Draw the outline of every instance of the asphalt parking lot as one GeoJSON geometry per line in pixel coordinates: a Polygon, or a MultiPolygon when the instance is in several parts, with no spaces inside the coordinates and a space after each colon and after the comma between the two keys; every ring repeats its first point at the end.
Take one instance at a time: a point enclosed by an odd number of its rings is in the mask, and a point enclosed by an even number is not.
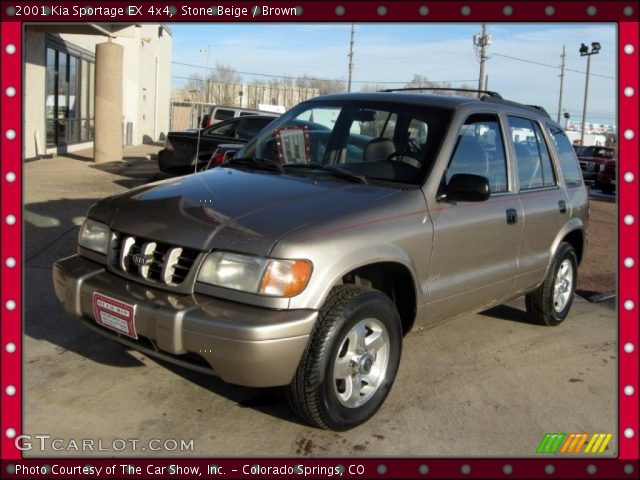
{"type": "MultiPolygon", "coordinates": [[[[437,327],[414,331],[406,338],[398,378],[384,406],[367,424],[342,434],[318,430],[300,424],[290,411],[281,389],[249,389],[225,384],[217,379],[153,360],[123,347],[66,318],[52,291],[51,266],[56,259],[74,253],[78,227],[87,209],[95,200],[159,177],[155,163],[145,157],[160,148],[146,146],[127,150],[124,163],[95,166],[82,154],[24,163],[25,228],[24,391],[23,434],[47,434],[66,441],[90,438],[110,446],[114,439],[140,439],[139,449],[91,451],[36,449],[23,453],[27,456],[193,455],[198,456],[440,456],[532,456],[546,432],[617,432],[617,321],[613,302],[594,303],[578,296],[569,318],[556,328],[528,324],[521,301],[450,321],[437,327]],[[192,451],[141,450],[149,439],[193,440],[192,451]]],[[[578,287],[588,297],[615,289],[615,250],[610,239],[601,238],[616,224],[614,198],[592,199],[590,246],[578,287]]],[[[615,435],[605,455],[616,455],[615,435]]]]}

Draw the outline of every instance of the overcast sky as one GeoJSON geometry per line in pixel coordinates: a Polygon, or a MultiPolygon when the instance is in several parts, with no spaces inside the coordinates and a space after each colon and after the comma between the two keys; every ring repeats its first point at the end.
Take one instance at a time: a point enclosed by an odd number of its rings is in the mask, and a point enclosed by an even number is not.
{"type": "MultiPolygon", "coordinates": [[[[600,54],[592,56],[587,121],[594,123],[615,124],[617,91],[617,30],[615,24],[498,24],[488,24],[488,31],[493,36],[484,73],[489,76],[489,89],[497,91],[506,98],[525,103],[542,105],[556,118],[559,94],[559,69],[527,62],[536,62],[560,67],[563,44],[567,49],[563,104],[563,111],[568,111],[573,121],[581,122],[585,81],[586,57],[580,57],[578,50],[581,43],[599,42],[602,47],[600,54]],[[516,57],[526,61],[516,60],[505,56],[516,57]]],[[[205,66],[207,54],[199,52],[210,46],[209,67],[221,62],[239,71],[262,74],[299,76],[304,74],[320,78],[347,80],[348,51],[351,24],[172,24],[173,40],[173,61],[205,66]]],[[[371,24],[355,24],[353,91],[357,91],[365,83],[383,82],[387,87],[401,87],[418,74],[435,81],[449,81],[458,86],[464,83],[477,87],[479,64],[472,40],[473,35],[481,32],[481,24],[371,24]]],[[[184,82],[180,77],[187,77],[193,73],[204,73],[206,69],[177,65],[172,65],[173,87],[180,88],[184,82]]],[[[243,82],[252,81],[253,75],[243,74],[243,82]]]]}

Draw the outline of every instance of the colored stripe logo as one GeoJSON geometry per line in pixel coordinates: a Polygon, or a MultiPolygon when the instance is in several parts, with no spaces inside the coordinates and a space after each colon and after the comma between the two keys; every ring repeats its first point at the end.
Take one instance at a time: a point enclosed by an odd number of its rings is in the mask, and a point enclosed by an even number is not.
{"type": "Polygon", "coordinates": [[[546,433],[537,448],[536,453],[543,454],[600,454],[604,453],[613,436],[611,433],[595,433],[591,434],[585,433],[568,433],[546,433]]]}

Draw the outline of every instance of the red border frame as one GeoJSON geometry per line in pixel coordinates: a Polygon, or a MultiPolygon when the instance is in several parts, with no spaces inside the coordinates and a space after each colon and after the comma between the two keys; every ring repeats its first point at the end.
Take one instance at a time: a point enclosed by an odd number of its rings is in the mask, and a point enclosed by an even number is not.
{"type": "MultiPolygon", "coordinates": [[[[639,242],[638,238],[639,190],[638,146],[639,44],[638,4],[634,1],[511,1],[379,1],[374,2],[358,1],[268,2],[269,6],[302,6],[302,14],[291,19],[262,16],[245,19],[250,22],[296,22],[303,21],[324,22],[482,22],[617,22],[619,30],[618,50],[619,54],[619,180],[619,275],[618,279],[619,343],[619,398],[618,459],[515,458],[501,459],[421,459],[411,458],[357,459],[216,459],[215,463],[228,471],[239,468],[238,477],[268,478],[268,475],[242,475],[242,464],[328,466],[358,464],[365,466],[365,474],[350,476],[389,478],[457,478],[461,476],[476,478],[512,477],[517,478],[608,478],[631,477],[638,472],[639,351],[638,338],[639,242]],[[635,389],[633,395],[625,395],[624,388],[629,384],[635,389]],[[428,465],[428,475],[420,475],[420,465],[428,465]],[[420,15],[418,8],[428,6],[428,15],[420,15]],[[624,14],[624,7],[633,7],[632,17],[624,14]],[[513,12],[507,16],[502,9],[509,4],[513,12]],[[633,438],[625,438],[624,431],[633,429],[633,438]],[[505,464],[513,467],[510,475],[503,472],[505,464]],[[587,467],[597,467],[597,474],[588,474],[587,467]],[[383,4],[387,14],[379,15],[377,9],[383,4]],[[461,467],[470,466],[470,472],[462,476],[461,467]],[[628,98],[624,92],[630,86],[634,93],[628,98]],[[553,6],[554,15],[548,15],[544,9],[553,6]],[[554,466],[554,474],[548,474],[544,468],[554,466]],[[625,261],[628,257],[634,261],[632,266],[626,266],[625,261]],[[628,129],[634,136],[628,139],[623,135],[628,129]],[[633,345],[633,352],[624,351],[627,344],[633,345]],[[597,14],[589,14],[589,7],[597,8],[597,14]],[[336,11],[338,6],[345,8],[341,16],[336,11]],[[462,14],[464,6],[471,8],[467,15],[462,14]],[[628,44],[634,48],[629,52],[625,48],[628,44]],[[624,223],[631,216],[633,224],[624,223]],[[380,473],[382,464],[386,473],[380,473]]],[[[21,431],[22,290],[22,164],[21,160],[22,44],[22,23],[8,15],[5,3],[1,13],[1,139],[1,255],[1,367],[0,372],[2,413],[0,417],[2,466],[0,476],[5,476],[7,466],[18,463],[31,466],[51,465],[51,459],[23,459],[6,432],[10,427],[19,435],[21,431]],[[15,394],[10,396],[5,391],[8,385],[16,386],[15,394]],[[13,97],[6,96],[8,86],[16,89],[13,97]],[[11,128],[16,136],[10,141],[5,134],[11,128]],[[11,226],[5,221],[9,214],[16,218],[11,226]],[[11,43],[16,51],[10,55],[5,48],[11,43]],[[7,351],[8,342],[16,346],[12,354],[7,351]],[[17,263],[9,268],[6,260],[11,257],[17,263]],[[15,309],[7,309],[9,299],[15,302],[15,309]],[[15,181],[8,181],[7,175],[12,171],[15,181]]],[[[84,17],[84,21],[197,21],[236,22],[242,20],[226,17],[183,17],[151,16],[146,14],[139,17],[84,17]]],[[[209,460],[153,459],[155,465],[198,465],[205,471],[209,460]]],[[[20,20],[29,22],[78,21],[74,17],[24,16],[20,20]]],[[[146,10],[156,3],[105,1],[101,5],[125,7],[136,4],[146,10]]],[[[56,459],[55,464],[69,466],[85,466],[90,460],[56,459]]],[[[250,7],[261,2],[218,2],[214,5],[250,7]]],[[[92,465],[107,466],[122,462],[106,459],[90,459],[92,465]]],[[[127,459],[128,464],[144,467],[149,462],[144,459],[127,459]]],[[[201,6],[194,2],[175,1],[166,4],[177,6],[201,6]]],[[[63,1],[46,4],[70,8],[78,3],[63,1]]],[[[42,2],[20,2],[24,5],[44,6],[42,2]]],[[[278,475],[283,478],[295,478],[301,475],[278,475]]],[[[189,478],[175,474],[172,478],[189,478]]],[[[55,478],[52,474],[38,476],[55,478]]]]}

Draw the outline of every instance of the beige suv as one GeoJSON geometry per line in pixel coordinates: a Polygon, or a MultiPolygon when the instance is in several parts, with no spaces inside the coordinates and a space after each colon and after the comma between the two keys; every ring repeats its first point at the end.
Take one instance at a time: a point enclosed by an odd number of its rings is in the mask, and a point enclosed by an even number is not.
{"type": "Polygon", "coordinates": [[[80,231],[77,255],[56,262],[53,274],[56,294],[68,314],[104,335],[147,354],[217,376],[230,383],[255,387],[286,386],[293,407],[300,417],[316,427],[344,430],[363,423],[376,412],[389,392],[401,359],[402,339],[416,325],[431,325],[451,317],[485,309],[524,294],[531,321],[556,326],[568,316],[574,294],[578,265],[583,256],[588,208],[587,194],[574,151],[562,128],[541,109],[507,101],[489,92],[481,99],[399,92],[329,95],[301,103],[271,124],[222,166],[186,177],[149,184],[100,201],[91,208],[80,231]]]}

